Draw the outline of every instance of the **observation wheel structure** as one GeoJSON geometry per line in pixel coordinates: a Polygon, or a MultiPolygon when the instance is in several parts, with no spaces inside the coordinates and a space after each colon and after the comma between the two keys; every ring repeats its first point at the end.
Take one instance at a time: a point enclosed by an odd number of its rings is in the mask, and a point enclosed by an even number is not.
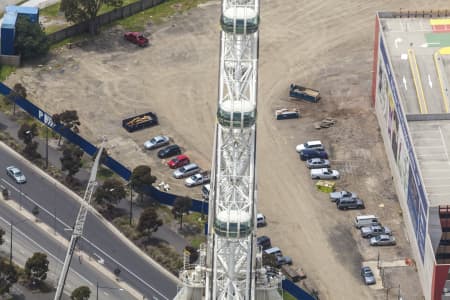
{"type": "Polygon", "coordinates": [[[211,189],[209,201],[208,228],[208,244],[200,249],[199,265],[191,266],[185,259],[185,267],[180,273],[180,278],[183,284],[175,299],[189,299],[193,300],[208,299],[230,300],[234,299],[251,300],[280,299],[281,275],[277,272],[268,272],[262,264],[261,250],[256,247],[256,179],[255,172],[257,89],[259,32],[259,0],[222,0],[221,27],[219,85],[217,119],[213,157],[211,189]]]}

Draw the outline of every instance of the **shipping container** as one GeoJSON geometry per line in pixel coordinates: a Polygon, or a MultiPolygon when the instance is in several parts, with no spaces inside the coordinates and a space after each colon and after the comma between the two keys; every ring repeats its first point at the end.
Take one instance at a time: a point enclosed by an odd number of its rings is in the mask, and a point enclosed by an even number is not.
{"type": "Polygon", "coordinates": [[[39,8],[35,7],[22,6],[18,6],[10,5],[12,6],[8,6],[4,9],[6,13],[12,12],[10,13],[15,13],[22,16],[26,16],[30,21],[34,23],[38,23],[39,21],[39,8]]]}

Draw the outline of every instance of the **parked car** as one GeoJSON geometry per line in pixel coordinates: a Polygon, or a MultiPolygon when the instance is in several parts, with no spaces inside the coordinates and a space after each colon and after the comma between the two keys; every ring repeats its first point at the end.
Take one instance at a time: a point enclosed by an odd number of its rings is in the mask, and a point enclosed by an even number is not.
{"type": "Polygon", "coordinates": [[[342,199],[336,202],[337,208],[341,210],[354,209],[364,209],[365,207],[364,203],[361,199],[357,198],[344,198],[346,199],[342,199]]]}
{"type": "Polygon", "coordinates": [[[204,185],[203,185],[201,189],[202,193],[202,198],[207,201],[209,200],[210,188],[210,184],[206,184],[204,185]]]}
{"type": "Polygon", "coordinates": [[[384,235],[392,235],[392,231],[387,227],[379,225],[374,225],[376,226],[371,226],[363,227],[360,229],[361,233],[361,236],[364,238],[371,238],[375,236],[384,235]]]}
{"type": "Polygon", "coordinates": [[[191,176],[185,180],[185,184],[187,187],[191,187],[203,184],[210,182],[210,176],[208,171],[203,171],[205,172],[200,172],[195,174],[191,176]]]}
{"type": "Polygon", "coordinates": [[[306,149],[315,149],[324,150],[324,147],[321,141],[317,140],[315,141],[308,141],[302,144],[297,145],[296,147],[296,151],[300,153],[302,151],[306,149]]]}
{"type": "Polygon", "coordinates": [[[141,47],[144,47],[148,45],[150,41],[139,32],[127,32],[125,33],[124,34],[124,39],[133,43],[141,47]]]}
{"type": "Polygon", "coordinates": [[[200,171],[200,169],[196,164],[192,163],[189,164],[179,168],[173,172],[173,177],[178,179],[181,178],[187,177],[196,173],[200,171]]]}
{"type": "Polygon", "coordinates": [[[175,169],[183,166],[190,163],[189,157],[186,155],[180,154],[182,155],[178,155],[169,161],[168,160],[167,164],[170,168],[175,169]]]}
{"type": "Polygon", "coordinates": [[[258,238],[257,236],[256,242],[257,246],[260,246],[264,250],[271,248],[271,241],[269,237],[265,236],[259,236],[258,238]]]}
{"type": "Polygon", "coordinates": [[[350,192],[345,190],[342,191],[332,192],[329,194],[332,202],[335,202],[340,199],[345,198],[357,198],[357,194],[355,193],[350,192]]]}
{"type": "Polygon", "coordinates": [[[306,164],[307,168],[311,169],[324,168],[328,168],[330,167],[330,163],[329,160],[321,158],[313,158],[308,160],[307,160],[306,164]]]}
{"type": "Polygon", "coordinates": [[[261,213],[257,213],[256,218],[257,223],[257,227],[261,227],[266,226],[266,221],[265,216],[261,213]]]}
{"type": "Polygon", "coordinates": [[[300,159],[303,161],[305,161],[309,159],[316,158],[328,159],[328,155],[326,151],[318,149],[305,149],[301,151],[299,155],[300,155],[300,159]]]}
{"type": "Polygon", "coordinates": [[[151,139],[145,142],[144,145],[145,149],[149,150],[158,148],[163,146],[169,144],[169,137],[165,136],[156,136],[151,139]]]}
{"type": "Polygon", "coordinates": [[[360,273],[363,279],[365,284],[367,285],[371,285],[376,284],[376,280],[374,275],[370,267],[369,267],[366,266],[361,268],[361,273],[360,273]]]}
{"type": "Polygon", "coordinates": [[[170,145],[158,151],[157,156],[160,158],[166,158],[181,154],[181,149],[178,145],[174,144],[172,145],[170,145]]]}
{"type": "Polygon", "coordinates": [[[370,240],[370,245],[373,246],[385,246],[396,245],[396,242],[394,237],[390,235],[381,235],[373,237],[370,240]]]}
{"type": "Polygon", "coordinates": [[[279,109],[275,111],[275,116],[277,120],[291,119],[295,118],[299,118],[300,114],[299,115],[299,110],[296,108],[282,108],[284,109],[279,109]]]}
{"type": "Polygon", "coordinates": [[[283,265],[292,265],[292,258],[288,256],[282,255],[276,255],[276,262],[278,267],[281,267],[283,265]]]}
{"type": "Polygon", "coordinates": [[[333,170],[329,168],[322,168],[320,169],[312,169],[310,172],[311,178],[314,179],[338,179],[340,175],[338,171],[337,170],[333,170]]]}
{"type": "Polygon", "coordinates": [[[24,174],[22,173],[20,169],[14,166],[8,166],[6,169],[6,174],[12,178],[16,183],[21,184],[26,183],[26,178],[24,174]]]}

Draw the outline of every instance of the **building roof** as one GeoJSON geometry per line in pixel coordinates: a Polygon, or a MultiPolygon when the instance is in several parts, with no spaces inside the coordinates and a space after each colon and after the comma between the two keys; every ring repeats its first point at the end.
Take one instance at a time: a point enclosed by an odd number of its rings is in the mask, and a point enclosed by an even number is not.
{"type": "Polygon", "coordinates": [[[382,34],[387,48],[403,110],[406,116],[410,136],[419,167],[428,200],[431,206],[450,205],[450,87],[448,79],[450,75],[450,19],[445,17],[416,16],[402,17],[394,16],[390,13],[379,13],[382,34]]]}
{"type": "Polygon", "coordinates": [[[15,27],[15,25],[18,14],[14,12],[9,12],[4,15],[2,25],[1,23],[1,28],[10,28],[14,29],[15,27]]]}
{"type": "Polygon", "coordinates": [[[20,14],[38,14],[39,10],[39,8],[37,7],[21,6],[9,5],[11,6],[6,6],[5,11],[6,13],[10,12],[14,12],[20,14]]]}

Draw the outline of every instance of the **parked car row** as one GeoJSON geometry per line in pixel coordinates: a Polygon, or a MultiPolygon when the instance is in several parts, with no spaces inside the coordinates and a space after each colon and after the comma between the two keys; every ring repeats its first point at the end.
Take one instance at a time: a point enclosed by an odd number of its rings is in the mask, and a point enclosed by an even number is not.
{"type": "Polygon", "coordinates": [[[158,151],[157,156],[162,159],[174,157],[168,161],[167,164],[171,169],[175,169],[173,173],[173,178],[179,179],[188,177],[185,181],[186,187],[191,187],[207,183],[210,181],[209,172],[203,171],[200,168],[197,164],[191,162],[188,156],[182,153],[181,148],[176,144],[170,144],[170,138],[166,136],[160,135],[152,138],[144,143],[144,148],[148,150],[152,150],[164,147],[158,151]]]}

